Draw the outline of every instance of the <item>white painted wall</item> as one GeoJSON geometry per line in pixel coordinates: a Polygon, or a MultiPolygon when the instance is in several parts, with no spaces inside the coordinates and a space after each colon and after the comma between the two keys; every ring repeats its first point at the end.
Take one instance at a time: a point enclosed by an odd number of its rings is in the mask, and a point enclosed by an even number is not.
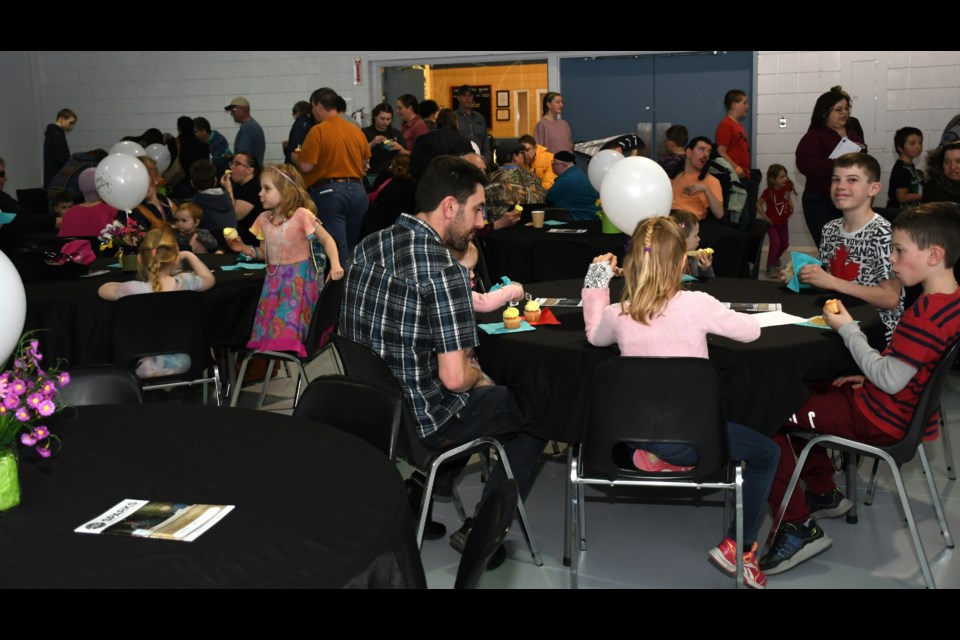
{"type": "MultiPolygon", "coordinates": [[[[237,127],[223,107],[235,96],[242,95],[251,100],[253,116],[263,125],[267,139],[267,161],[281,159],[280,143],[289,133],[291,106],[321,86],[331,86],[344,96],[351,110],[374,103],[375,78],[370,75],[382,62],[446,59],[450,60],[546,57],[552,90],[558,81],[558,59],[585,52],[531,51],[311,51],[220,51],[208,52],[0,52],[0,84],[4,89],[4,99],[0,101],[0,157],[6,157],[11,178],[7,189],[39,185],[42,179],[42,130],[60,108],[69,106],[79,114],[78,127],[67,137],[72,151],[111,146],[124,135],[138,134],[153,126],[173,133],[178,115],[204,116],[232,142],[237,127]],[[353,57],[362,57],[362,85],[353,84],[353,57]]],[[[960,110],[960,51],[924,52],[760,51],[758,57],[755,140],[756,165],[764,169],[775,161],[795,170],[793,151],[807,124],[817,95],[840,83],[854,96],[854,113],[864,125],[869,148],[887,172],[893,164],[892,137],[895,129],[908,124],[923,129],[928,149],[937,142],[944,124],[960,110]],[[779,116],[787,117],[787,128],[778,128],[779,116]]],[[[800,214],[790,223],[793,246],[812,245],[800,214]]],[[[802,189],[803,177],[794,174],[794,182],[802,189]]],[[[586,52],[592,55],[644,52],[586,52]]]]}
{"type": "MultiPolygon", "coordinates": [[[[960,51],[761,51],[758,55],[757,97],[754,109],[757,119],[755,148],[757,165],[763,169],[774,163],[782,164],[792,171],[794,183],[801,192],[805,179],[795,171],[794,149],[807,128],[816,97],[838,83],[854,97],[853,113],[862,123],[870,153],[879,160],[884,173],[881,179],[885,182],[896,158],[893,148],[893,133],[902,126],[915,126],[924,132],[925,149],[934,149],[947,122],[960,111],[960,51]],[[787,118],[787,127],[781,130],[778,123],[780,116],[787,118]]],[[[790,223],[791,245],[800,247],[813,245],[801,215],[796,215],[790,223]]],[[[877,206],[886,206],[886,185],[877,200],[877,206]]]]}

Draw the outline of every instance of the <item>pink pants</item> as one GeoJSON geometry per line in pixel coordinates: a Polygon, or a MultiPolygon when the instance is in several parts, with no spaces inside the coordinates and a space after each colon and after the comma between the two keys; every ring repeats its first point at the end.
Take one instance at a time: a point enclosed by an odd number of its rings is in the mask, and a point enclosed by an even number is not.
{"type": "Polygon", "coordinates": [[[772,225],[767,230],[770,241],[770,245],[767,263],[768,269],[778,264],[781,257],[789,246],[789,232],[787,223],[772,225]]]}

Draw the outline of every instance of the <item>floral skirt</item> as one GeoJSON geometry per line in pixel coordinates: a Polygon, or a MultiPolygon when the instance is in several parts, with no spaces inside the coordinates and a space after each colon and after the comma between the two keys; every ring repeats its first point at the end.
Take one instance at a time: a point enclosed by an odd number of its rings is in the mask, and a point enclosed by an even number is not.
{"type": "MultiPolygon", "coordinates": [[[[306,356],[305,344],[315,306],[323,287],[311,260],[307,259],[294,265],[278,265],[276,275],[266,275],[250,340],[246,346],[251,349],[294,352],[302,357],[306,356]]],[[[267,266],[268,270],[273,270],[274,266],[267,266]]]]}

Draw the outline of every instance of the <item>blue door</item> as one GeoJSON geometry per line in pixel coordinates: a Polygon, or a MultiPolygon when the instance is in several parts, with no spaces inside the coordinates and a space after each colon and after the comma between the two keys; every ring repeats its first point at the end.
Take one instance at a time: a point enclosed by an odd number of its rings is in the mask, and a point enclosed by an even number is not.
{"type": "MultiPolygon", "coordinates": [[[[560,59],[561,92],[564,100],[563,118],[569,123],[575,142],[599,139],[638,131],[638,124],[650,126],[653,120],[654,108],[654,56],[629,56],[625,57],[570,58],[560,59]]],[[[649,145],[649,140],[641,135],[645,142],[649,145]]]]}
{"type": "MultiPolygon", "coordinates": [[[[561,92],[564,98],[564,117],[570,124],[575,141],[592,140],[635,131],[648,146],[648,156],[657,157],[661,151],[663,130],[674,124],[684,124],[688,129],[691,137],[703,135],[713,139],[716,126],[725,115],[723,96],[729,89],[741,89],[751,96],[753,92],[754,54],[750,51],[732,51],[619,57],[569,58],[560,60],[561,92]]],[[[751,133],[750,117],[743,122],[749,137],[751,133]]]]}

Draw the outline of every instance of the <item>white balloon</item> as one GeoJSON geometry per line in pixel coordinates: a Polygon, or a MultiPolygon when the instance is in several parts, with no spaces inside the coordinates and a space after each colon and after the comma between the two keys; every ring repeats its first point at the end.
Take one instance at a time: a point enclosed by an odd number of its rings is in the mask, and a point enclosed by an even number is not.
{"type": "Polygon", "coordinates": [[[0,313],[0,368],[15,349],[19,341],[24,325],[26,310],[26,297],[22,281],[16,268],[6,255],[0,252],[0,289],[3,293],[3,313],[0,313]]]}
{"type": "Polygon", "coordinates": [[[159,143],[155,143],[148,146],[145,151],[147,156],[153,159],[157,165],[158,171],[162,174],[168,169],[171,163],[171,155],[167,146],[159,143]]]}
{"type": "Polygon", "coordinates": [[[590,161],[588,168],[588,177],[592,186],[599,192],[605,177],[610,170],[615,164],[624,159],[624,156],[618,151],[610,149],[598,152],[590,161]]]}
{"type": "Polygon", "coordinates": [[[646,157],[638,156],[626,158],[611,168],[603,181],[600,192],[603,211],[613,224],[623,232],[632,235],[638,223],[646,218],[668,215],[672,206],[673,196],[671,182],[663,168],[656,162],[646,157]]]}
{"type": "Polygon", "coordinates": [[[144,164],[138,158],[125,154],[117,153],[108,156],[100,162],[96,169],[95,178],[96,189],[101,199],[117,209],[124,210],[131,210],[142,202],[148,191],[150,177],[144,164]]]}
{"type": "Polygon", "coordinates": [[[132,141],[121,141],[116,144],[110,149],[109,153],[112,154],[120,153],[136,157],[145,156],[146,152],[140,144],[132,141]]]}

